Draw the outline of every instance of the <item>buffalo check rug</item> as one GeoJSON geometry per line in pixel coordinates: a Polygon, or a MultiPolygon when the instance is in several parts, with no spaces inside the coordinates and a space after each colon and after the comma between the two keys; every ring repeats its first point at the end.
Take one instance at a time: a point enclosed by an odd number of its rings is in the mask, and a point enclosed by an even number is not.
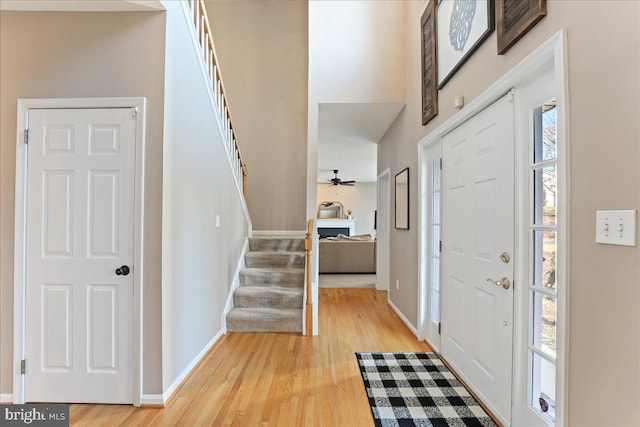
{"type": "Polygon", "coordinates": [[[375,425],[379,427],[396,426],[432,426],[436,427],[445,426],[497,426],[494,422],[465,388],[448,369],[435,353],[356,353],[358,362],[371,409],[375,425]]]}

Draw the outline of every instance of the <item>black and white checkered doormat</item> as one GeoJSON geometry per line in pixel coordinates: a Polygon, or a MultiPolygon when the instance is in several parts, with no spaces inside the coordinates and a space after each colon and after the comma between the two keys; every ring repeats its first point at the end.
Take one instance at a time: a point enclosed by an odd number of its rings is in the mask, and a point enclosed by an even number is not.
{"type": "Polygon", "coordinates": [[[357,358],[375,423],[377,427],[398,426],[402,427],[409,426],[497,426],[479,404],[434,353],[356,353],[357,358]]]}

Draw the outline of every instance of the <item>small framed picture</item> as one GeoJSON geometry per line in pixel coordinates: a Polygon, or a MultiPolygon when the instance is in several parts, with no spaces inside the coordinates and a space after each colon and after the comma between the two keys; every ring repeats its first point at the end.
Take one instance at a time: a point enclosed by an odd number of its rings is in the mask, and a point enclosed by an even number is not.
{"type": "Polygon", "coordinates": [[[408,167],[395,175],[395,229],[409,229],[409,169],[408,167]]]}

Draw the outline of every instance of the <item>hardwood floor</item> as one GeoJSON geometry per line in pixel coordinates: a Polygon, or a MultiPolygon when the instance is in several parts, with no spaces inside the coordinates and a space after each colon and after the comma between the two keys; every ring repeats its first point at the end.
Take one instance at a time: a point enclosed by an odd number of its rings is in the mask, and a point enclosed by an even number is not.
{"type": "Polygon", "coordinates": [[[229,333],[222,338],[207,355],[165,408],[161,409],[114,405],[72,405],[70,411],[71,425],[76,426],[307,426],[372,426],[373,422],[354,352],[431,351],[427,343],[419,342],[387,304],[387,294],[373,289],[320,289],[320,336],[311,338],[292,334],[229,333]]]}

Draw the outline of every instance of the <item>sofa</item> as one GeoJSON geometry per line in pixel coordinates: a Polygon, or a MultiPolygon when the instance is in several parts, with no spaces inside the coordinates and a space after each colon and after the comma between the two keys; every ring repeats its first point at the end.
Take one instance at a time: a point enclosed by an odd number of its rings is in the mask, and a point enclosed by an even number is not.
{"type": "Polygon", "coordinates": [[[376,241],[369,239],[344,239],[339,236],[335,239],[322,239],[319,243],[319,273],[376,273],[376,241]]]}

